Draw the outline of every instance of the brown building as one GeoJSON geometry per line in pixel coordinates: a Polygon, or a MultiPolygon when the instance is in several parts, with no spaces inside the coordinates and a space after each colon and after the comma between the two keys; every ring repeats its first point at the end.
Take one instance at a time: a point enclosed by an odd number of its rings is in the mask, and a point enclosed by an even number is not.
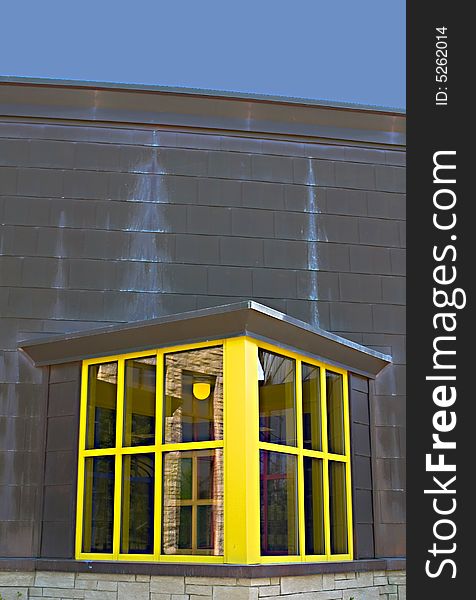
{"type": "Polygon", "coordinates": [[[373,107],[128,86],[17,80],[1,80],[0,97],[0,595],[5,599],[16,595],[94,599],[185,600],[281,596],[296,600],[404,598],[405,498],[405,114],[373,107]]]}

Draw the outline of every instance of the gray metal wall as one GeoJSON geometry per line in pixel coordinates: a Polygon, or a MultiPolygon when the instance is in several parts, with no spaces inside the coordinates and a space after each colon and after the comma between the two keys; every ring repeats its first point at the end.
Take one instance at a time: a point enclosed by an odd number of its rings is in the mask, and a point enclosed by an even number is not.
{"type": "Polygon", "coordinates": [[[35,369],[15,350],[20,340],[54,332],[76,331],[108,323],[125,322],[250,298],[393,356],[394,361],[371,386],[370,426],[373,460],[375,551],[377,556],[404,555],[404,363],[405,185],[404,154],[401,149],[385,150],[362,144],[310,143],[161,130],[153,127],[70,123],[14,118],[0,123],[0,382],[0,556],[37,556],[41,548],[39,521],[44,516],[43,547],[48,536],[63,535],[70,508],[61,505],[62,494],[71,494],[71,475],[61,471],[66,436],[75,435],[75,408],[70,389],[74,384],[58,371],[54,397],[46,398],[47,370],[35,369]],[[41,491],[45,483],[46,505],[41,491]]]}
{"type": "Polygon", "coordinates": [[[351,374],[349,381],[350,422],[351,430],[351,462],[354,541],[354,558],[370,558],[375,557],[375,517],[372,468],[371,433],[369,392],[369,383],[367,379],[351,374]]]}

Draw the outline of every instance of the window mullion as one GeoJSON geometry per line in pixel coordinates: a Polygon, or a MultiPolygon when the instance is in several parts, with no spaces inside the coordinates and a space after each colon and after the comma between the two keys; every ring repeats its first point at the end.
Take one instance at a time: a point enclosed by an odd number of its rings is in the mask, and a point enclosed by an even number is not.
{"type": "Polygon", "coordinates": [[[302,394],[302,364],[300,360],[296,360],[296,386],[295,397],[297,437],[298,455],[298,478],[297,495],[298,517],[299,547],[299,553],[303,559],[305,553],[305,525],[304,502],[304,477],[303,456],[302,452],[303,446],[303,417],[302,394]]]}
{"type": "Polygon", "coordinates": [[[258,445],[259,449],[264,450],[286,454],[299,455],[301,452],[297,447],[293,446],[289,446],[282,444],[277,444],[265,442],[259,442],[258,445]]]}
{"type": "Polygon", "coordinates": [[[330,502],[329,479],[329,462],[326,457],[323,461],[323,477],[324,499],[324,522],[325,544],[325,553],[328,559],[330,559],[331,553],[330,518],[330,502]]]}
{"type": "Polygon", "coordinates": [[[198,498],[198,459],[196,453],[192,452],[192,533],[191,537],[192,539],[192,554],[196,552],[198,547],[197,540],[197,525],[198,521],[197,512],[197,506],[196,502],[198,498]]]}
{"type": "Polygon", "coordinates": [[[322,450],[324,454],[328,454],[328,442],[327,419],[327,411],[326,388],[326,371],[323,367],[320,370],[320,390],[321,400],[320,404],[321,412],[322,439],[322,450]]]}
{"type": "MultiPolygon", "coordinates": [[[[124,554],[129,554],[130,513],[130,501],[121,503],[121,534],[122,540],[120,539],[119,553],[122,553],[122,548],[127,548],[127,552],[124,554]]],[[[123,480],[123,484],[121,488],[121,495],[125,498],[130,498],[131,484],[131,455],[124,455],[118,459],[121,459],[122,467],[121,479],[123,480]]]]}
{"type": "Polygon", "coordinates": [[[118,362],[117,408],[116,427],[115,477],[114,494],[114,509],[113,532],[113,555],[116,560],[120,552],[121,516],[122,473],[122,454],[117,450],[122,447],[123,435],[124,396],[125,361],[122,357],[118,362]]]}
{"type": "Polygon", "coordinates": [[[329,462],[327,457],[328,451],[327,411],[326,388],[326,370],[322,367],[320,370],[320,401],[321,415],[322,437],[322,450],[324,454],[323,463],[324,513],[325,552],[328,559],[330,558],[331,552],[330,527],[330,504],[329,481],[329,473],[328,468],[329,462]]]}
{"type": "Polygon", "coordinates": [[[88,387],[88,367],[84,362],[81,371],[81,384],[80,407],[79,442],[78,465],[77,507],[76,518],[76,558],[79,558],[79,554],[82,552],[83,544],[83,522],[84,500],[85,470],[85,460],[84,456],[86,429],[87,401],[88,387]]]}
{"type": "Polygon", "coordinates": [[[163,429],[163,410],[164,388],[165,383],[164,374],[164,353],[158,350],[156,364],[156,419],[155,442],[155,477],[154,500],[154,556],[156,561],[160,561],[161,547],[162,506],[162,472],[163,466],[162,451],[163,429]]]}

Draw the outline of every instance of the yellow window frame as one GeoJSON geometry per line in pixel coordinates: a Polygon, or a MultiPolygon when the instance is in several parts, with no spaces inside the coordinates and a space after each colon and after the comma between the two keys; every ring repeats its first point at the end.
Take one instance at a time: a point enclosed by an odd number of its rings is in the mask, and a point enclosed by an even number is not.
{"type": "Polygon", "coordinates": [[[142,562],[163,562],[244,564],[340,561],[353,560],[351,464],[348,383],[347,371],[292,350],[267,343],[248,337],[243,336],[222,340],[216,340],[91,359],[83,361],[80,407],[76,528],[76,560],[122,560],[142,562]],[[162,457],[165,452],[177,450],[223,449],[224,481],[224,556],[196,555],[161,555],[162,492],[162,457]],[[217,346],[223,346],[223,383],[224,395],[223,418],[223,440],[169,444],[162,444],[164,376],[164,354],[217,346]],[[282,556],[260,556],[260,488],[259,455],[261,449],[296,455],[298,459],[297,482],[297,495],[299,554],[282,556]],[[296,360],[296,413],[297,443],[295,447],[259,441],[258,356],[258,347],[296,360]],[[123,456],[138,453],[155,454],[154,507],[154,552],[150,554],[120,554],[123,456]],[[113,543],[112,554],[82,552],[83,520],[83,504],[85,481],[85,459],[93,456],[115,456],[113,543]],[[124,375],[126,359],[156,356],[156,418],[155,445],[123,447],[124,375]],[[118,362],[116,430],[116,446],[108,449],[86,450],[86,427],[89,366],[106,362],[118,362]],[[305,555],[304,476],[303,457],[317,458],[323,460],[325,555],[305,555]],[[320,368],[320,380],[322,435],[322,451],[303,449],[301,370],[303,362],[320,368]],[[328,465],[331,460],[346,463],[346,490],[348,553],[341,555],[330,554],[330,526],[328,465]],[[341,374],[343,378],[345,455],[328,453],[327,436],[326,389],[326,370],[341,374]]]}
{"type": "Polygon", "coordinates": [[[190,555],[161,555],[162,480],[162,457],[165,452],[184,450],[194,450],[223,448],[223,440],[215,441],[166,444],[162,443],[163,415],[164,356],[169,353],[219,346],[223,346],[223,339],[210,342],[197,343],[98,358],[82,361],[82,376],[79,437],[77,502],[76,521],[76,560],[123,560],[141,562],[181,562],[224,563],[224,556],[190,555]],[[121,554],[120,549],[122,502],[122,470],[123,456],[141,453],[155,455],[154,508],[154,552],[150,554],[121,554]],[[115,456],[113,539],[113,551],[107,554],[83,552],[83,504],[85,484],[85,458],[97,456],[115,456]],[[145,446],[123,447],[124,387],[125,362],[130,359],[156,356],[155,444],[145,446]],[[114,362],[118,362],[116,429],[115,448],[89,450],[85,448],[88,390],[88,374],[90,365],[114,362]]]}

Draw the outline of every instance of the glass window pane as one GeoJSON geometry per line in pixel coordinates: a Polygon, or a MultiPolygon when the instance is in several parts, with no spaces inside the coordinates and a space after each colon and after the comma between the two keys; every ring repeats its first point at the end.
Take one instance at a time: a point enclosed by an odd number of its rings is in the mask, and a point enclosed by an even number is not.
{"type": "Polygon", "coordinates": [[[176,353],[167,354],[165,358],[165,395],[164,418],[164,443],[174,443],[219,440],[223,439],[223,351],[222,347],[215,347],[176,353]]]}
{"type": "Polygon", "coordinates": [[[85,459],[85,470],[83,516],[83,542],[82,551],[88,553],[112,553],[113,547],[114,483],[115,465],[115,458],[111,456],[105,457],[91,457],[85,459]]]}
{"type": "Polygon", "coordinates": [[[164,554],[184,554],[223,555],[223,450],[215,450],[177,451],[164,453],[163,494],[162,550],[164,554]]]}
{"type": "Polygon", "coordinates": [[[298,553],[297,495],[297,456],[260,450],[260,490],[261,500],[260,504],[261,550],[261,555],[294,555],[298,553]]]}
{"type": "Polygon", "coordinates": [[[296,446],[295,388],[295,361],[286,357],[259,349],[258,353],[259,367],[258,371],[259,377],[259,415],[260,441],[296,446]]]}
{"type": "Polygon", "coordinates": [[[191,553],[190,549],[192,546],[192,506],[178,506],[179,516],[178,543],[177,546],[177,554],[182,553],[191,553]]]}
{"type": "Polygon", "coordinates": [[[131,359],[125,361],[124,436],[123,446],[131,446],[152,445],[155,441],[155,412],[156,390],[156,356],[131,359]]]}
{"type": "Polygon", "coordinates": [[[324,515],[323,474],[323,461],[319,459],[313,459],[308,457],[304,457],[304,499],[305,521],[305,553],[311,555],[321,555],[325,554],[324,515]]]}
{"type": "Polygon", "coordinates": [[[121,532],[121,553],[141,553],[152,554],[154,549],[154,454],[137,454],[135,455],[127,455],[123,457],[123,466],[121,532]]]}
{"type": "Polygon", "coordinates": [[[346,467],[345,463],[330,461],[329,466],[330,513],[331,554],[348,554],[348,549],[347,513],[346,502],[346,467]]]}
{"type": "Polygon", "coordinates": [[[302,362],[302,388],[303,410],[303,448],[322,451],[321,426],[321,411],[320,388],[320,369],[302,362]]]}
{"type": "Polygon", "coordinates": [[[191,457],[182,456],[179,464],[180,488],[180,499],[185,500],[191,500],[193,496],[192,495],[192,475],[193,461],[191,457]]]}
{"type": "Polygon", "coordinates": [[[86,449],[92,449],[109,448],[115,446],[116,413],[117,397],[117,362],[111,362],[109,363],[97,364],[89,366],[88,387],[87,416],[86,437],[86,449]]]}
{"type": "Polygon", "coordinates": [[[214,507],[210,505],[199,505],[197,508],[197,547],[201,550],[209,550],[213,548],[214,540],[214,507]]]}
{"type": "Polygon", "coordinates": [[[328,433],[328,448],[329,452],[337,454],[345,454],[344,419],[343,392],[343,379],[342,375],[330,371],[326,371],[326,390],[328,433]]]}
{"type": "Polygon", "coordinates": [[[207,499],[213,497],[213,478],[214,474],[213,470],[214,466],[214,457],[205,455],[203,456],[197,456],[197,486],[198,484],[197,495],[198,499],[207,499]]]}

